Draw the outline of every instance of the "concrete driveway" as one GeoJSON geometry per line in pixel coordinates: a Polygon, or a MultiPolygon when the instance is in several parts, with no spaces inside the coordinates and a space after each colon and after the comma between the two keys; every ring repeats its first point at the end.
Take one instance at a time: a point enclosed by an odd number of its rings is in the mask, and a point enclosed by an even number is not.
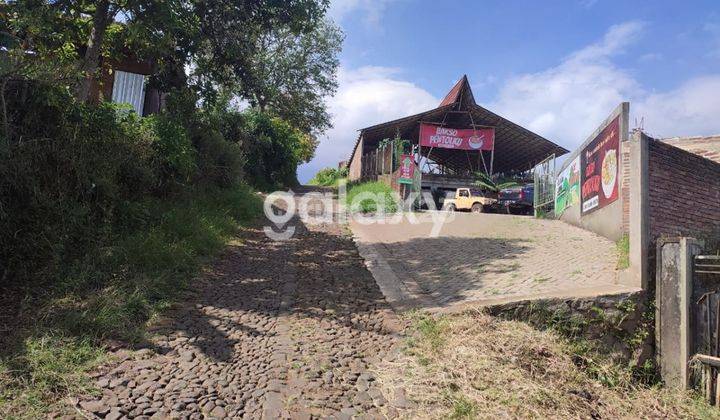
{"type": "Polygon", "coordinates": [[[414,225],[406,219],[396,224],[383,223],[363,224],[351,220],[350,225],[361,253],[389,301],[398,309],[421,307],[430,309],[453,310],[469,306],[497,304],[519,300],[555,297],[580,297],[631,292],[638,289],[618,284],[618,258],[616,245],[607,239],[557,220],[540,220],[529,217],[494,214],[457,213],[453,221],[444,224],[435,238],[431,236],[433,225],[430,213],[416,213],[419,223],[414,225]]]}

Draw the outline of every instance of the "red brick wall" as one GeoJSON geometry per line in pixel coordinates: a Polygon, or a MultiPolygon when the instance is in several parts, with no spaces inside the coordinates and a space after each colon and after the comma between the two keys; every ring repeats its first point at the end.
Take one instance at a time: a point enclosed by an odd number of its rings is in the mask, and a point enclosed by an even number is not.
{"type": "Polygon", "coordinates": [[[630,143],[626,141],[621,143],[621,187],[620,191],[623,209],[622,214],[622,232],[629,235],[630,213],[630,143]]]}
{"type": "Polygon", "coordinates": [[[713,161],[720,162],[720,135],[715,136],[699,137],[681,137],[662,139],[662,141],[668,144],[704,157],[713,161]]]}
{"type": "Polygon", "coordinates": [[[690,236],[703,237],[710,233],[720,232],[720,164],[657,140],[650,139],[648,148],[649,156],[648,166],[649,212],[649,235],[652,244],[659,236],[690,236]]]}

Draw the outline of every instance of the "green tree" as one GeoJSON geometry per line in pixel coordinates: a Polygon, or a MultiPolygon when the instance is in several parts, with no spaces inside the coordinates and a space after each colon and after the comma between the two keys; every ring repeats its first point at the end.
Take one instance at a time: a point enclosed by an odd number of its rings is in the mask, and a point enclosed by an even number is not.
{"type": "Polygon", "coordinates": [[[307,147],[302,144],[308,140],[307,134],[278,117],[262,112],[257,109],[251,109],[239,114],[235,114],[239,121],[241,136],[239,140],[246,156],[245,172],[249,182],[262,189],[268,189],[297,183],[296,176],[296,169],[299,164],[308,160],[313,156],[307,154],[307,147]]]}
{"type": "Polygon", "coordinates": [[[339,63],[338,57],[344,36],[341,30],[331,22],[323,21],[309,32],[297,34],[286,28],[281,28],[264,34],[259,40],[258,53],[252,56],[247,79],[240,85],[243,96],[249,99],[250,103],[264,111],[270,111],[307,133],[320,133],[331,127],[331,118],[325,106],[325,99],[335,93],[337,86],[336,74],[339,63]]]}
{"type": "MultiPolygon", "coordinates": [[[[7,26],[15,37],[28,40],[30,51],[50,51],[61,48],[79,63],[78,100],[87,101],[93,80],[97,79],[102,58],[113,58],[131,52],[140,58],[151,59],[159,64],[161,74],[169,79],[176,88],[187,82],[183,76],[186,67],[191,66],[195,69],[191,82],[210,99],[222,88],[229,85],[240,86],[250,83],[251,63],[259,47],[259,40],[264,34],[276,30],[286,30],[294,34],[309,33],[322,21],[328,6],[328,0],[75,0],[27,0],[9,2],[3,6],[3,17],[7,16],[7,26]]],[[[168,82],[156,79],[156,83],[168,82]]]]}

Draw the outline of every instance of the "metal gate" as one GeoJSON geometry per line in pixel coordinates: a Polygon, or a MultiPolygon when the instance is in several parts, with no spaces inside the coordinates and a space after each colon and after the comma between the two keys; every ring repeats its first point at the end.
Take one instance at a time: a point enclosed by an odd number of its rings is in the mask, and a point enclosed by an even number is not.
{"type": "Polygon", "coordinates": [[[719,405],[720,401],[720,255],[696,255],[693,259],[692,282],[692,292],[690,328],[692,332],[692,349],[696,363],[701,369],[701,375],[694,375],[696,386],[703,390],[706,399],[709,403],[719,405]]]}
{"type": "Polygon", "coordinates": [[[556,177],[555,154],[552,154],[533,168],[534,185],[534,202],[535,216],[538,217],[538,215],[548,213],[554,205],[555,185],[556,177]]]}

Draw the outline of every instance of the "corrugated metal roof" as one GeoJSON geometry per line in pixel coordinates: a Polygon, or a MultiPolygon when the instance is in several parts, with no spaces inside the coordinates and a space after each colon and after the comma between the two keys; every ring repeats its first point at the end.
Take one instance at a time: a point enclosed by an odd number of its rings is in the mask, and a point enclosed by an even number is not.
{"type": "MultiPolygon", "coordinates": [[[[418,135],[420,122],[430,122],[439,123],[443,122],[450,127],[469,127],[473,124],[480,126],[495,126],[496,135],[494,172],[502,172],[518,170],[527,170],[551,154],[562,155],[568,152],[566,149],[525,128],[490,111],[476,104],[467,78],[465,74],[451,89],[437,108],[417,114],[364,128],[360,130],[360,134],[354,146],[348,162],[351,163],[362,136],[365,147],[372,150],[381,139],[394,137],[398,132],[401,137],[415,141],[418,135]]],[[[450,161],[466,159],[465,155],[458,157],[458,151],[439,150],[433,155],[450,161]]]]}

